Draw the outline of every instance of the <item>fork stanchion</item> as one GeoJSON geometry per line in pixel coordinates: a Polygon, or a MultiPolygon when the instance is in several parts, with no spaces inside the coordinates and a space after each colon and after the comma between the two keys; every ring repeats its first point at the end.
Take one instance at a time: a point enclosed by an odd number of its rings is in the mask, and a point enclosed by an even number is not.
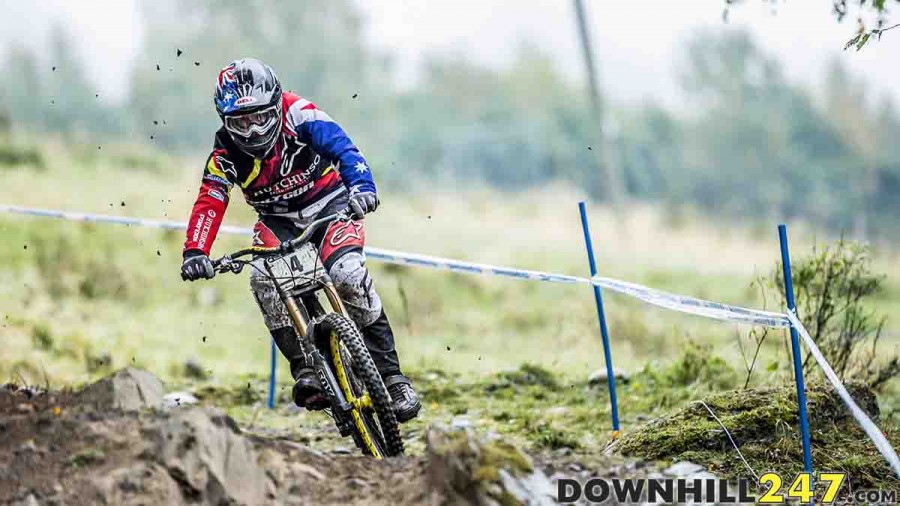
{"type": "MultiPolygon", "coordinates": [[[[593,289],[603,345],[611,407],[612,427],[613,428],[612,439],[618,439],[620,429],[616,390],[616,385],[611,353],[607,326],[604,309],[601,290],[599,286],[593,285],[593,289]]],[[[592,241],[587,219],[585,202],[581,201],[578,205],[580,213],[586,250],[588,258],[591,276],[597,275],[597,271],[592,241]]]]}
{"type": "Polygon", "coordinates": [[[274,409],[276,380],[277,347],[276,346],[274,336],[271,337],[271,359],[269,383],[268,402],[268,409],[274,409]]]}
{"type": "MultiPolygon", "coordinates": [[[[807,403],[802,367],[801,352],[798,333],[795,327],[791,325],[790,330],[792,349],[794,373],[797,391],[800,426],[802,441],[805,471],[811,475],[813,471],[812,466],[809,424],[808,420],[807,403]]],[[[783,270],[785,294],[788,310],[796,314],[796,307],[795,303],[788,246],[786,226],[782,223],[778,228],[783,270]]]]}

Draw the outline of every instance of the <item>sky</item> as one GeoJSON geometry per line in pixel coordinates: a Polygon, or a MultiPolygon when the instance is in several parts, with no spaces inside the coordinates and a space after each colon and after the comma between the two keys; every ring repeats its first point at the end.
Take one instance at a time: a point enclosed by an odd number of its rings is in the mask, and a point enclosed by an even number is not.
{"type": "MultiPolygon", "coordinates": [[[[822,83],[824,72],[832,58],[840,58],[871,87],[900,101],[900,65],[895,64],[900,44],[900,31],[887,33],[880,42],[868,45],[862,52],[842,51],[843,43],[854,34],[855,22],[852,18],[838,25],[831,12],[831,0],[747,0],[730,10],[728,25],[721,20],[724,0],[648,1],[585,0],[603,90],[615,100],[626,102],[654,101],[676,108],[682,103],[675,71],[688,38],[700,29],[725,30],[745,27],[769,53],[778,55],[792,81],[814,87],[822,83]]],[[[415,83],[423,56],[432,53],[460,54],[489,66],[506,66],[524,40],[554,56],[560,68],[575,81],[583,78],[572,0],[355,0],[365,17],[366,39],[374,46],[394,55],[399,85],[408,86],[415,83]]],[[[34,0],[0,0],[0,9],[6,14],[0,22],[0,54],[13,43],[44,48],[51,24],[61,22],[82,42],[81,53],[99,89],[114,100],[125,97],[129,66],[141,48],[143,34],[135,0],[34,0]]]]}

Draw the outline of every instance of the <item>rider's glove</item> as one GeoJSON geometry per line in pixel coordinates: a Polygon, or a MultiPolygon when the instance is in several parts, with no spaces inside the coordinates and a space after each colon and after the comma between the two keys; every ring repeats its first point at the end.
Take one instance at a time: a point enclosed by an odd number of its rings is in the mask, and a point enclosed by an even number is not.
{"type": "Polygon", "coordinates": [[[184,281],[194,281],[200,279],[212,279],[215,275],[215,270],[211,261],[208,256],[202,253],[187,251],[181,269],[181,276],[184,281]]]}
{"type": "Polygon", "coordinates": [[[358,219],[362,219],[364,215],[375,211],[380,203],[378,198],[374,192],[365,191],[352,194],[349,199],[349,207],[354,218],[358,219]]]}

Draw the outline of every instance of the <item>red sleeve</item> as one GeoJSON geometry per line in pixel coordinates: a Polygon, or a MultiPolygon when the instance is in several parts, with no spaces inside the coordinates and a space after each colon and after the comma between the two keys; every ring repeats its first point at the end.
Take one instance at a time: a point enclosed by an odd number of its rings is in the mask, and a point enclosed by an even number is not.
{"type": "Polygon", "coordinates": [[[199,193],[194,205],[187,225],[186,238],[183,251],[199,250],[208,256],[222,222],[229,198],[228,194],[232,183],[228,180],[224,169],[231,166],[231,162],[227,158],[227,152],[221,149],[215,149],[210,156],[204,174],[199,193]]]}

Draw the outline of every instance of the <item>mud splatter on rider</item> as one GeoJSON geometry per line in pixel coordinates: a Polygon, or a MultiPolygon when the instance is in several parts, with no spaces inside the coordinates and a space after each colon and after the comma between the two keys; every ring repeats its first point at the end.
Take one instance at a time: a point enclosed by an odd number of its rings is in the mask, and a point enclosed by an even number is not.
{"type": "MultiPolygon", "coordinates": [[[[182,278],[191,281],[216,275],[208,256],[229,202],[229,191],[236,185],[259,216],[253,239],[254,246],[273,247],[300,234],[305,225],[317,218],[348,208],[356,220],[335,223],[315,237],[322,261],[359,329],[391,395],[399,422],[415,418],[421,406],[408,378],[402,374],[391,327],[364,261],[365,230],[363,216],[376,210],[379,200],[369,164],[341,127],[311,101],[283,90],[272,68],[257,59],[235,60],[219,72],[213,101],[223,124],[216,135],[190,218],[183,253],[182,278]]],[[[320,384],[300,352],[283,303],[277,297],[273,283],[253,269],[250,282],[252,291],[280,351],[289,360],[295,384],[292,393],[296,404],[312,409],[324,407],[320,384]]]]}

